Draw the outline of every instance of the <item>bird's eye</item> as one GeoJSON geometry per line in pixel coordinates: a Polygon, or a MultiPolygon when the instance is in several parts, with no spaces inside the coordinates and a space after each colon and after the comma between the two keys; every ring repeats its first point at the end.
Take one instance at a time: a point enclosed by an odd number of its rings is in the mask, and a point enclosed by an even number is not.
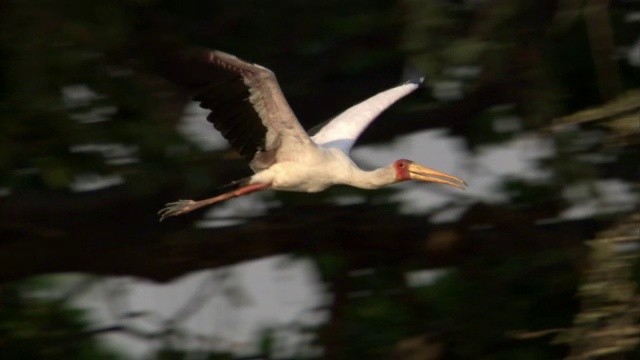
{"type": "Polygon", "coordinates": [[[400,162],[398,165],[398,167],[403,168],[405,164],[403,163],[405,162],[400,162]]]}

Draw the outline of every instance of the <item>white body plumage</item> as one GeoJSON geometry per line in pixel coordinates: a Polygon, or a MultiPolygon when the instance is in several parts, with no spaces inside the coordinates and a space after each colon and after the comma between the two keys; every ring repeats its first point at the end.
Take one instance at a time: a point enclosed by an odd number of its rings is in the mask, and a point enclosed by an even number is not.
{"type": "Polygon", "coordinates": [[[341,149],[331,147],[329,148],[317,147],[311,151],[307,151],[287,161],[279,161],[268,168],[257,173],[251,177],[250,184],[265,183],[271,184],[271,189],[301,192],[320,192],[333,185],[343,184],[365,189],[375,189],[396,181],[396,175],[392,168],[386,168],[370,171],[361,170],[341,149]]]}

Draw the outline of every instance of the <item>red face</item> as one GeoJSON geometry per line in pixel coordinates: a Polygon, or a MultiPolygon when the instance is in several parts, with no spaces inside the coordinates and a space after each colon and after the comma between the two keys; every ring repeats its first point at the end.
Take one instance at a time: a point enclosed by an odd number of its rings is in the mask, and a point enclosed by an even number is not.
{"type": "Polygon", "coordinates": [[[401,159],[394,162],[393,166],[396,172],[396,180],[398,181],[402,181],[411,180],[410,172],[409,171],[409,167],[413,162],[409,160],[403,159],[401,159]]]}
{"type": "Polygon", "coordinates": [[[426,167],[409,160],[401,159],[394,162],[393,165],[395,172],[397,182],[411,180],[426,182],[431,182],[444,184],[462,189],[465,189],[467,185],[463,180],[454,176],[426,167]]]}

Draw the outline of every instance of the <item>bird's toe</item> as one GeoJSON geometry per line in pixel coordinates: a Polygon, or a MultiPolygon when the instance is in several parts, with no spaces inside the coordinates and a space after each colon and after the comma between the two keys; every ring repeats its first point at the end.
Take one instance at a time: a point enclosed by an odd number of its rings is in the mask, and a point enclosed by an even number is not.
{"type": "Polygon", "coordinates": [[[175,202],[167,203],[165,207],[158,212],[158,215],[160,215],[160,222],[169,217],[180,215],[190,211],[190,207],[195,203],[193,200],[180,200],[175,202]]]}

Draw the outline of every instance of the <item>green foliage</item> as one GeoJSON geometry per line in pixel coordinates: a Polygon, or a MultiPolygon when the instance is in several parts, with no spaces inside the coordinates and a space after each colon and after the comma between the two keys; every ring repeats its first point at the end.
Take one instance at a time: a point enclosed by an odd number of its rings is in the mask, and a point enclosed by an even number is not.
{"type": "Polygon", "coordinates": [[[511,336],[522,331],[533,331],[568,326],[576,309],[575,291],[578,278],[568,255],[559,251],[547,251],[530,255],[523,255],[507,258],[486,255],[472,259],[461,268],[449,270],[433,284],[415,288],[405,288],[403,272],[398,270],[378,269],[350,278],[349,285],[350,298],[345,314],[345,338],[349,339],[346,352],[349,358],[385,358],[402,339],[439,333],[449,345],[452,358],[517,359],[543,359],[556,358],[564,352],[562,348],[548,346],[549,337],[527,340],[517,340],[511,336]]]}
{"type": "Polygon", "coordinates": [[[481,357],[487,359],[503,359],[556,358],[563,350],[547,346],[548,338],[523,341],[510,339],[510,335],[522,331],[535,331],[568,326],[571,322],[572,314],[576,309],[574,294],[578,278],[566,253],[549,251],[527,256],[518,256],[510,258],[494,258],[487,256],[473,259],[463,268],[451,271],[431,286],[418,289],[417,294],[432,308],[432,321],[444,325],[442,331],[449,332],[453,350],[458,358],[481,357]]]}
{"type": "MultiPolygon", "coordinates": [[[[81,1],[67,1],[64,6],[48,1],[36,1],[9,6],[10,16],[2,16],[0,43],[0,51],[5,55],[0,97],[0,140],[3,146],[0,156],[0,186],[67,189],[77,177],[87,174],[122,176],[133,189],[149,193],[164,185],[160,180],[172,164],[180,168],[181,161],[172,162],[167,153],[171,147],[186,146],[184,140],[177,134],[173,125],[177,119],[169,117],[171,109],[166,109],[174,100],[158,97],[158,88],[145,76],[134,72],[130,64],[120,58],[132,41],[134,21],[130,9],[122,2],[110,2],[98,5],[81,1]],[[120,146],[134,149],[130,155],[111,155],[104,150],[75,151],[73,147],[89,144],[104,146],[120,146]],[[26,181],[25,173],[38,181],[26,181]],[[128,157],[133,161],[118,161],[128,157]]],[[[181,109],[176,111],[175,116],[180,116],[181,109]]]]}
{"type": "Polygon", "coordinates": [[[420,328],[420,324],[416,324],[414,314],[402,295],[404,287],[402,273],[391,269],[374,269],[361,275],[351,277],[349,281],[349,288],[350,300],[345,312],[345,338],[350,340],[347,345],[348,358],[385,358],[396,343],[409,336],[414,335],[416,325],[420,328]]]}
{"type": "Polygon", "coordinates": [[[348,316],[346,320],[348,323],[345,336],[349,340],[348,349],[349,358],[383,358],[388,355],[389,351],[397,342],[410,335],[409,328],[413,319],[405,304],[387,296],[376,295],[368,297],[358,301],[353,301],[347,311],[348,316]]]}
{"type": "Polygon", "coordinates": [[[85,312],[65,302],[61,302],[47,295],[55,284],[48,281],[35,279],[11,284],[5,284],[0,290],[0,351],[3,359],[10,360],[26,359],[53,360],[57,359],[64,360],[114,360],[120,358],[116,354],[106,349],[94,338],[86,335],[90,324],[85,312]]]}

